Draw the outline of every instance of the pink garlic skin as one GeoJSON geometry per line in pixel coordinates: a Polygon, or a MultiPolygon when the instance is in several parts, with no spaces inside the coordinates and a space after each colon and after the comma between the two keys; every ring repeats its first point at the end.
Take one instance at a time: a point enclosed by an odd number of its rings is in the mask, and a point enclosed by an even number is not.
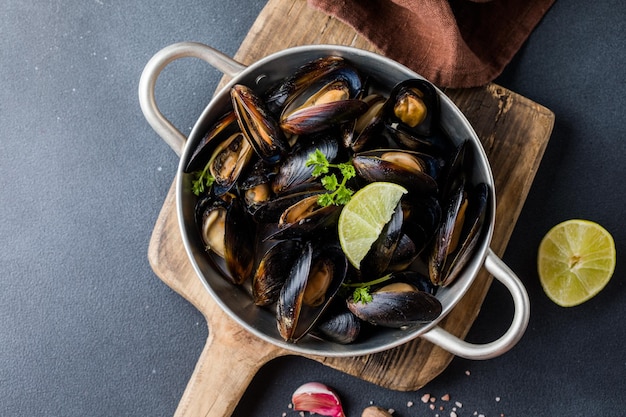
{"type": "Polygon", "coordinates": [[[345,417],[339,398],[335,392],[325,385],[317,382],[310,382],[302,385],[292,394],[292,402],[296,411],[306,411],[330,417],[345,417]]]}

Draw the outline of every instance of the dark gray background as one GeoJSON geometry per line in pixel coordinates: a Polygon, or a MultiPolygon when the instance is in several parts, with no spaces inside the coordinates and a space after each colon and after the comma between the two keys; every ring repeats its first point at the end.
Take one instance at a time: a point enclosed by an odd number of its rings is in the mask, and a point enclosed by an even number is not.
{"type": "MultiPolygon", "coordinates": [[[[0,416],[172,416],[207,337],[203,315],[155,277],[145,255],[153,226],[175,173],[178,159],[145,122],[138,106],[137,85],[142,68],[156,51],[174,42],[188,40],[204,42],[233,56],[265,1],[124,1],[116,0],[66,1],[4,0],[0,5],[0,271],[0,416]]],[[[296,356],[277,359],[261,369],[237,409],[235,416],[296,416],[288,408],[291,392],[304,381],[319,380],[337,388],[351,417],[371,402],[396,409],[396,416],[435,416],[419,399],[423,394],[446,395],[463,404],[456,415],[517,416],[620,416],[625,414],[623,394],[626,383],[626,292],[623,275],[626,234],[624,227],[626,133],[625,40],[626,8],[621,0],[595,1],[557,1],[497,82],[555,111],[557,124],[504,259],[525,281],[533,307],[528,333],[514,349],[500,358],[479,362],[456,359],[442,375],[418,392],[403,393],[386,390],[296,356]],[[535,266],[536,250],[543,234],[557,222],[576,217],[598,221],[614,234],[619,258],[614,278],[598,296],[577,308],[563,309],[550,302],[540,288],[535,266]]],[[[186,134],[215,90],[220,74],[195,59],[172,64],[159,79],[157,93],[163,112],[186,134]]],[[[477,342],[492,340],[508,326],[511,314],[508,296],[500,284],[494,284],[468,339],[477,342]]],[[[440,416],[448,416],[452,408],[448,404],[440,416]]]]}

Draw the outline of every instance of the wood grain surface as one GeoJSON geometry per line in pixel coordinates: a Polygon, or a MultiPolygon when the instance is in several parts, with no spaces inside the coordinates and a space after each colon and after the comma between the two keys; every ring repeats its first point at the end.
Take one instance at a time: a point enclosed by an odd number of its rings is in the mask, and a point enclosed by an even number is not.
{"type": "MultiPolygon", "coordinates": [[[[289,353],[251,335],[232,320],[217,306],[193,270],[186,256],[178,227],[173,185],[167,196],[152,235],[148,255],[153,270],[160,279],[200,310],[206,318],[209,329],[207,342],[176,412],[176,416],[226,416],[231,414],[257,370],[271,359],[289,353]]],[[[496,222],[491,248],[499,257],[503,253],[523,205],[548,142],[554,121],[554,114],[544,107],[495,84],[479,88],[445,91],[469,119],[481,140],[490,161],[495,181],[497,201],[496,222]]],[[[358,36],[353,29],[334,19],[308,7],[304,0],[270,0],[259,16],[235,56],[240,63],[249,64],[265,56],[290,46],[310,44],[341,44],[376,51],[366,40],[358,36]]],[[[309,357],[328,366],[390,389],[399,390],[417,390],[442,372],[452,360],[452,354],[419,338],[404,345],[381,353],[352,358],[309,357]]],[[[492,280],[488,273],[482,271],[466,295],[439,325],[458,337],[464,338],[478,314],[492,280]]]]}

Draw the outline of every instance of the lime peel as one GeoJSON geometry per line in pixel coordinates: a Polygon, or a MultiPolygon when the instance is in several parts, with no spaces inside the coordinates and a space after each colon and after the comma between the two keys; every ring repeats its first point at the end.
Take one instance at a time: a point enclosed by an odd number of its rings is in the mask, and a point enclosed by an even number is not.
{"type": "Polygon", "coordinates": [[[573,219],[561,223],[555,226],[545,235],[540,244],[537,259],[540,282],[545,293],[552,301],[561,306],[566,307],[576,306],[590,299],[596,295],[606,286],[613,274],[616,261],[616,253],[614,240],[610,233],[600,225],[591,221],[579,219],[573,219]]]}
{"type": "Polygon", "coordinates": [[[386,182],[372,182],[353,194],[351,199],[343,208],[338,221],[338,231],[341,247],[350,263],[358,269],[362,260],[378,237],[384,227],[390,220],[402,196],[408,192],[405,188],[398,184],[386,182]]]}

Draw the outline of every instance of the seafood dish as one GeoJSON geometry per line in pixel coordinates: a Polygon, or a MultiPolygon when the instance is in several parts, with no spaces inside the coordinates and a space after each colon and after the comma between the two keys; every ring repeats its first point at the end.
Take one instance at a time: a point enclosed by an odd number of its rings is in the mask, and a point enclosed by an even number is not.
{"type": "Polygon", "coordinates": [[[208,260],[230,285],[243,288],[257,308],[273,312],[279,334],[285,341],[296,343],[305,336],[346,344],[367,337],[381,328],[402,328],[438,319],[443,310],[436,291],[453,284],[474,252],[487,215],[490,186],[474,179],[475,145],[467,138],[451,138],[440,126],[440,98],[434,86],[424,79],[408,78],[386,91],[373,74],[367,73],[343,57],[330,55],[310,61],[264,92],[240,83],[230,87],[231,106],[208,129],[191,154],[184,170],[190,177],[195,201],[195,223],[208,260]],[[349,166],[355,174],[341,183],[349,195],[376,181],[402,185],[407,191],[378,237],[358,266],[348,260],[338,239],[337,225],[344,201],[329,199],[329,188],[316,173],[312,157],[318,155],[331,166],[349,166]]]}

